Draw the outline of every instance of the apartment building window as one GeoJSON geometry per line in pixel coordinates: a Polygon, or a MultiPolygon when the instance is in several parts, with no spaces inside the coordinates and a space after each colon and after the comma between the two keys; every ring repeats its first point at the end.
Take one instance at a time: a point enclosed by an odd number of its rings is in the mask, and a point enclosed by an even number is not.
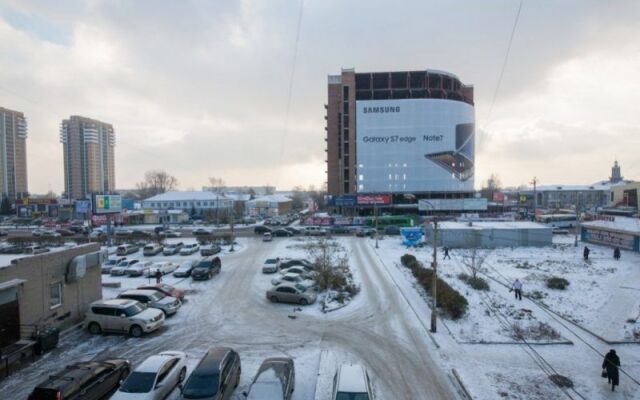
{"type": "Polygon", "coordinates": [[[62,282],[57,282],[50,285],[50,298],[49,305],[50,309],[53,309],[62,306],[63,300],[63,287],[62,282]]]}

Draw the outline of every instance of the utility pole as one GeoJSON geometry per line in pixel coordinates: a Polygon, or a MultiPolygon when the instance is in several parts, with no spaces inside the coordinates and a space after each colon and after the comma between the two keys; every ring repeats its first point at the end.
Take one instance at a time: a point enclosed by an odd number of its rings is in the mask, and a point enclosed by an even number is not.
{"type": "Polygon", "coordinates": [[[432,302],[431,325],[431,332],[436,333],[437,329],[437,269],[437,234],[438,226],[434,216],[433,239],[432,237],[433,245],[433,257],[432,266],[433,270],[432,285],[432,302]]]}
{"type": "Polygon", "coordinates": [[[533,185],[533,195],[534,199],[533,204],[534,212],[534,216],[535,218],[537,207],[537,179],[538,178],[534,177],[532,182],[531,182],[533,185]]]}
{"type": "Polygon", "coordinates": [[[233,208],[231,214],[230,218],[231,238],[231,246],[229,251],[232,252],[234,252],[234,244],[235,240],[234,231],[234,215],[233,208]]]}
{"type": "Polygon", "coordinates": [[[378,239],[378,217],[377,204],[378,203],[374,202],[374,207],[375,227],[375,248],[377,249],[379,248],[378,239]]]}
{"type": "Polygon", "coordinates": [[[576,215],[576,219],[575,234],[574,247],[578,247],[578,236],[580,221],[580,210],[579,212],[580,206],[580,193],[576,191],[576,212],[575,210],[576,215]]]}

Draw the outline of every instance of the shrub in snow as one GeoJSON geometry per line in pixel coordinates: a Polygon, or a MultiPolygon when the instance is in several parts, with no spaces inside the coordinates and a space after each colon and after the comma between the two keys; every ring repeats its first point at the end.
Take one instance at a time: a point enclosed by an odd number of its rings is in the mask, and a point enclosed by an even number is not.
{"type": "Polygon", "coordinates": [[[472,277],[465,273],[461,273],[458,275],[458,279],[459,279],[467,284],[471,287],[476,290],[483,290],[487,291],[490,289],[489,285],[486,280],[480,277],[472,277]]]}
{"type": "Polygon", "coordinates": [[[570,284],[569,281],[563,278],[557,277],[551,277],[546,280],[546,286],[551,289],[553,289],[564,290],[570,284]]]}
{"type": "Polygon", "coordinates": [[[418,262],[415,256],[410,254],[406,254],[402,256],[401,257],[401,264],[406,267],[408,267],[410,268],[413,264],[418,262]]]}

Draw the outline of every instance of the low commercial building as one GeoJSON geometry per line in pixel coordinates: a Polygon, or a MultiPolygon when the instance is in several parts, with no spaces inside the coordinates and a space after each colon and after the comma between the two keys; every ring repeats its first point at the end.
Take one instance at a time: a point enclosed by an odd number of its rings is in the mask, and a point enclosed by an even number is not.
{"type": "Polygon", "coordinates": [[[585,222],[581,224],[581,235],[582,241],[597,244],[638,252],[640,251],[640,218],[617,217],[605,217],[601,220],[585,222]]]}
{"type": "MultiPolygon", "coordinates": [[[[438,223],[437,241],[439,245],[451,248],[486,248],[509,247],[537,247],[550,246],[552,242],[552,228],[545,225],[532,222],[520,221],[464,222],[447,222],[438,223]]],[[[427,241],[433,243],[433,224],[428,224],[426,232],[427,241]]]]}
{"type": "Polygon", "coordinates": [[[221,194],[208,191],[173,191],[164,193],[145,199],[142,203],[142,208],[146,210],[182,210],[190,215],[195,213],[198,216],[202,216],[207,213],[229,213],[233,208],[233,199],[221,194]]]}
{"type": "Polygon", "coordinates": [[[123,222],[130,225],[145,224],[180,224],[189,221],[190,215],[186,212],[182,210],[159,210],[146,209],[142,210],[134,210],[123,214],[123,222]]]}
{"type": "Polygon", "coordinates": [[[94,301],[102,298],[101,277],[101,267],[102,255],[99,244],[92,243],[62,250],[55,250],[47,253],[10,260],[4,255],[5,265],[0,265],[0,348],[6,347],[22,339],[31,339],[36,332],[46,328],[58,328],[63,329],[82,321],[89,304],[94,301]]]}
{"type": "Polygon", "coordinates": [[[272,195],[262,196],[246,202],[246,210],[248,215],[253,216],[271,217],[275,216],[284,215],[292,211],[292,201],[290,198],[276,194],[272,195]]]}

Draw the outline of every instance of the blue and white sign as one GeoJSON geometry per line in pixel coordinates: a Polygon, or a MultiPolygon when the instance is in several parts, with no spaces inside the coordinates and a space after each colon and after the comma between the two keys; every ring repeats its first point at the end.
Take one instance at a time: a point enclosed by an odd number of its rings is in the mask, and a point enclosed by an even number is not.
{"type": "Polygon", "coordinates": [[[403,238],[403,245],[409,247],[416,247],[422,242],[423,234],[424,233],[422,228],[400,228],[400,232],[403,238]]]}

